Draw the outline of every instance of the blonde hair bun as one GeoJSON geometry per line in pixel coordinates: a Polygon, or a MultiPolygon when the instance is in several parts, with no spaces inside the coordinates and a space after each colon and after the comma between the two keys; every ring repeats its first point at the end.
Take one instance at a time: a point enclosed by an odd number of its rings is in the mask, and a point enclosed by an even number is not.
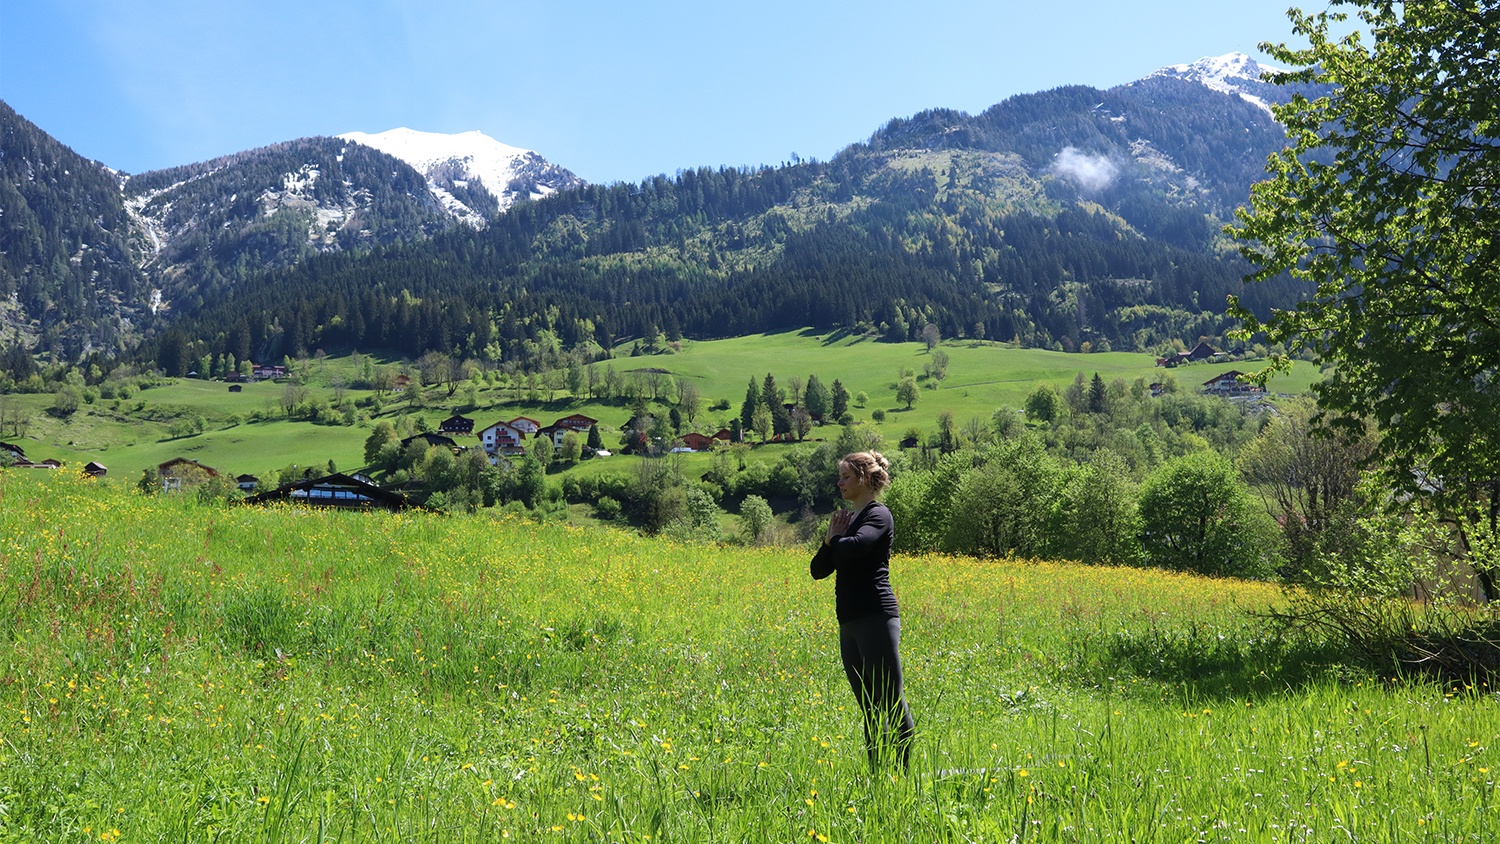
{"type": "Polygon", "coordinates": [[[852,473],[868,485],[873,492],[878,494],[890,484],[889,463],[883,455],[873,450],[848,454],[840,462],[848,466],[852,473]]]}

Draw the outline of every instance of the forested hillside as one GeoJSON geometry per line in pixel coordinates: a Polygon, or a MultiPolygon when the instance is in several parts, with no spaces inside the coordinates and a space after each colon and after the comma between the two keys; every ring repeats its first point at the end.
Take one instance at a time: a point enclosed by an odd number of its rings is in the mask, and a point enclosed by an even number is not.
{"type": "Polygon", "coordinates": [[[759,169],[696,169],[633,183],[584,187],[518,205],[485,231],[460,230],[364,255],[323,255],[204,300],[203,309],[142,350],[142,358],[182,372],[205,353],[279,357],[323,347],[384,347],[415,356],[428,350],[525,364],[539,349],[611,344],[626,336],[719,337],[806,326],[914,339],[931,323],[945,336],[976,336],[1062,350],[1111,348],[1142,350],[1223,334],[1225,295],[1238,292],[1259,312],[1296,301],[1291,280],[1244,289],[1240,279],[1250,270],[1220,238],[1219,229],[1248,190],[1253,166],[1285,141],[1277,125],[1255,105],[1178,80],[1157,79],[1105,92],[1076,87],[1011,99],[976,118],[936,111],[891,124],[827,162],[801,161],[759,169]],[[1063,150],[1090,172],[1058,165],[1063,150]]]}
{"type": "Polygon", "coordinates": [[[399,159],[365,146],[334,138],[320,137],[295,140],[195,164],[129,177],[124,183],[126,201],[137,211],[151,245],[144,267],[170,307],[196,307],[202,299],[222,297],[236,284],[268,270],[291,266],[315,254],[419,239],[446,229],[454,222],[430,194],[424,177],[399,159]]]}
{"type": "Polygon", "coordinates": [[[337,348],[383,348],[414,357],[428,351],[535,368],[634,337],[720,337],[806,326],[908,340],[933,324],[943,336],[979,337],[1065,351],[1162,349],[1224,334],[1224,297],[1238,292],[1257,314],[1297,301],[1290,279],[1245,288],[1240,281],[1250,270],[1220,233],[1285,135],[1263,108],[1193,82],[1156,77],[1106,91],[1076,86],[1010,98],[976,116],[940,109],[893,121],[826,162],[797,160],[768,168],[697,168],[629,183],[582,186],[516,205],[483,230],[451,225],[414,169],[382,153],[334,138],[304,139],[185,167],[127,178],[111,219],[133,219],[146,284],[161,290],[161,314],[135,326],[145,341],[130,355],[136,363],[184,374],[207,354],[263,359],[337,348]]]}
{"type": "Polygon", "coordinates": [[[130,250],[128,213],[115,174],[96,162],[83,159],[0,101],[0,304],[8,342],[59,350],[61,356],[73,360],[91,348],[115,351],[131,326],[147,314],[148,288],[130,250]]]}

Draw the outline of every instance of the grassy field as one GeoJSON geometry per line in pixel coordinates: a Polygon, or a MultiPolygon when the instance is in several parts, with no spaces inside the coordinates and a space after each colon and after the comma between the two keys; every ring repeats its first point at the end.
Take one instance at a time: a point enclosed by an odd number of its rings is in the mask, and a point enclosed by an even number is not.
{"type": "MultiPolygon", "coordinates": [[[[958,341],[942,346],[951,359],[947,378],[938,390],[925,389],[910,411],[893,397],[898,370],[903,366],[920,374],[928,353],[921,343],[887,344],[856,338],[831,339],[805,331],[686,343],[681,353],[618,358],[610,362],[620,373],[651,366],[696,383],[708,406],[720,398],[731,402],[730,412],[704,412],[699,421],[719,426],[737,415],[751,376],[759,382],[770,371],[784,388],[790,378],[815,374],[827,383],[839,378],[852,395],[865,391],[871,399],[865,408],[851,408],[856,417],[866,421],[877,407],[888,412],[881,429],[888,442],[898,440],[909,425],[933,430],[940,411],[951,411],[960,424],[975,415],[987,420],[1002,405],[1019,408],[1038,383],[1068,384],[1080,370],[1088,377],[1159,380],[1166,374],[1150,356],[1130,353],[1073,354],[958,341]]],[[[78,464],[97,459],[117,477],[139,478],[143,469],[182,455],[235,474],[258,474],[290,464],[325,465],[331,458],[341,470],[360,466],[368,426],[345,427],[286,421],[245,422],[254,412],[275,420],[284,385],[268,382],[246,385],[240,394],[231,394],[223,382],[180,379],[171,384],[148,389],[121,403],[100,399],[63,421],[46,414],[51,395],[6,397],[34,417],[28,437],[20,441],[32,460],[55,458],[78,464]],[[203,434],[170,438],[171,421],[195,413],[208,423],[203,434]]],[[[427,407],[412,411],[404,400],[387,404],[377,419],[422,415],[433,425],[457,411],[484,425],[525,415],[545,423],[578,411],[601,420],[610,447],[631,413],[622,404],[576,399],[562,392],[551,402],[514,401],[510,393],[487,389],[478,393],[478,407],[468,407],[462,390],[449,399],[438,390],[427,407]]],[[[323,366],[312,364],[311,388],[314,394],[332,401],[334,376],[353,377],[349,357],[330,357],[323,366]]],[[[1264,363],[1196,364],[1169,371],[1186,390],[1230,368],[1256,372],[1264,363]]],[[[1272,380],[1272,390],[1299,394],[1318,378],[1317,367],[1299,361],[1291,374],[1272,380]]],[[[370,394],[350,389],[345,397],[352,401],[370,394]]]]}
{"type": "Polygon", "coordinates": [[[831,583],[809,580],[805,553],[679,546],[607,531],[489,519],[202,506],[186,498],[141,498],[123,483],[0,470],[0,839],[8,841],[795,841],[876,842],[1491,841],[1500,821],[1496,791],[1500,713],[1494,691],[1405,683],[1345,670],[1321,642],[1274,635],[1246,612],[1281,600],[1274,586],[1045,562],[897,557],[892,566],[903,609],[903,649],[920,736],[910,773],[868,773],[853,705],[838,663],[831,583]]]}

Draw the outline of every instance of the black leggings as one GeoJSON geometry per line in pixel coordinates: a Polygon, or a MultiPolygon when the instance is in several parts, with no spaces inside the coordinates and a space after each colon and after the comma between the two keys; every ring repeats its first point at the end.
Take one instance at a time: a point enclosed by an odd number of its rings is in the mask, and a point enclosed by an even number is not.
{"type": "Polygon", "coordinates": [[[899,759],[904,769],[909,765],[909,754],[915,731],[914,721],[903,695],[902,669],[899,655],[900,619],[876,615],[840,624],[840,650],[847,678],[863,713],[866,744],[872,769],[877,768],[883,759],[899,759]]]}

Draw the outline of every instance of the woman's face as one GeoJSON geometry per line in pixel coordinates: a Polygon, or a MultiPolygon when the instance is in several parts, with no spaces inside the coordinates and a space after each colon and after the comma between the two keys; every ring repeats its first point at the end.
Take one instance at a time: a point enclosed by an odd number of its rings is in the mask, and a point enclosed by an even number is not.
{"type": "Polygon", "coordinates": [[[867,494],[869,490],[868,482],[855,474],[845,462],[840,462],[839,467],[839,478],[838,485],[842,498],[849,501],[858,500],[862,494],[867,494]]]}

